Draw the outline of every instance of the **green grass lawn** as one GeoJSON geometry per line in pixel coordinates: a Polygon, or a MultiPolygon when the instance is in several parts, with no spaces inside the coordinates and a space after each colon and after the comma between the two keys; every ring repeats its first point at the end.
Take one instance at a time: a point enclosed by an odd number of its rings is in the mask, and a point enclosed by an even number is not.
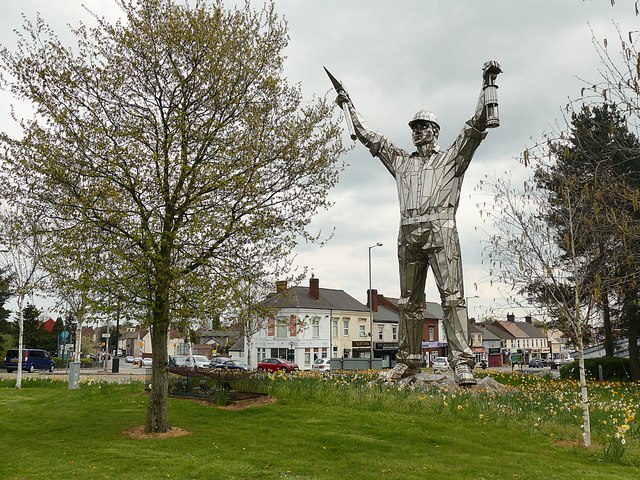
{"type": "MultiPolygon", "coordinates": [[[[334,382],[304,377],[267,380],[277,403],[238,410],[229,410],[181,399],[170,399],[169,411],[171,424],[189,430],[188,436],[160,439],[131,439],[121,432],[145,423],[147,397],[141,384],[82,384],[80,390],[67,390],[65,382],[24,382],[22,390],[14,390],[12,382],[0,382],[0,442],[4,449],[0,466],[0,479],[259,479],[293,478],[310,479],[477,479],[640,479],[640,449],[637,438],[629,438],[623,459],[615,463],[603,460],[603,445],[587,449],[580,446],[580,429],[561,418],[535,422],[536,411],[515,411],[512,398],[490,395],[467,396],[453,392],[421,393],[366,386],[356,380],[334,382]]],[[[602,430],[600,442],[608,438],[602,430]]]]}

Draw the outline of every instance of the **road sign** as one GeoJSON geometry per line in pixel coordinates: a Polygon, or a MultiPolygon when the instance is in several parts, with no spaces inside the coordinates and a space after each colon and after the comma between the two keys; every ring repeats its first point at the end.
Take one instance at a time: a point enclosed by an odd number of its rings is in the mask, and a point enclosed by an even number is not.
{"type": "Polygon", "coordinates": [[[108,334],[102,334],[102,338],[110,338],[111,335],[107,333],[108,334]]]}
{"type": "Polygon", "coordinates": [[[63,330],[62,332],[61,330],[59,337],[60,337],[61,343],[66,343],[67,340],[70,336],[69,332],[65,330],[63,330]]]}

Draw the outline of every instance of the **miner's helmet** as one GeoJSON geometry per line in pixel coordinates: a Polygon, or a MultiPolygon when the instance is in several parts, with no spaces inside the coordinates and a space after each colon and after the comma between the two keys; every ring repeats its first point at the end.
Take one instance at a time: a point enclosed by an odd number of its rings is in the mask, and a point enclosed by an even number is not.
{"type": "Polygon", "coordinates": [[[436,117],[433,113],[426,110],[420,110],[415,114],[413,118],[409,123],[410,128],[413,128],[417,124],[423,122],[428,122],[432,123],[436,125],[439,130],[440,127],[436,117]]]}

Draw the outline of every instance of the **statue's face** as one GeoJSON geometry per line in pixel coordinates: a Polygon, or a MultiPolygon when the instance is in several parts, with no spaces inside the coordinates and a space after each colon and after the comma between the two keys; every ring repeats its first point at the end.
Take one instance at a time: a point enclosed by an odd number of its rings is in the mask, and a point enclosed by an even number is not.
{"type": "Polygon", "coordinates": [[[417,147],[429,145],[435,143],[437,139],[438,129],[433,123],[429,122],[420,122],[412,127],[412,139],[415,146],[417,147]]]}

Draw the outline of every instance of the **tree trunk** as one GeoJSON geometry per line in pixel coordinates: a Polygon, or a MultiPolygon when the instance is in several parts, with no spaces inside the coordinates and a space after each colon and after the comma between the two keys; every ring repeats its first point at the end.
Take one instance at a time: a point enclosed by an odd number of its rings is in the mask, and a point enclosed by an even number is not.
{"type": "MultiPolygon", "coordinates": [[[[245,344],[247,349],[247,365],[251,368],[253,368],[252,363],[252,346],[253,348],[252,336],[246,335],[246,340],[245,344]]],[[[257,368],[257,364],[256,362],[256,366],[257,368]]]]}
{"type": "Polygon", "coordinates": [[[19,311],[18,320],[18,326],[19,330],[18,335],[18,357],[17,368],[16,389],[21,389],[22,374],[23,370],[23,365],[22,361],[23,357],[23,349],[24,327],[24,318],[23,314],[24,308],[24,294],[20,293],[18,296],[18,307],[19,311]]]}
{"type": "Polygon", "coordinates": [[[76,339],[75,343],[74,362],[81,362],[81,355],[82,341],[81,337],[82,333],[82,326],[83,320],[79,315],[78,320],[76,331],[76,339]]]}
{"type": "Polygon", "coordinates": [[[153,357],[152,368],[151,391],[148,405],[147,418],[145,429],[145,433],[164,433],[170,429],[168,421],[168,350],[167,345],[170,321],[169,296],[169,284],[168,275],[163,275],[161,271],[157,276],[157,285],[152,317],[151,338],[153,357]]]}
{"type": "Polygon", "coordinates": [[[603,316],[604,343],[605,351],[606,356],[613,356],[614,352],[614,346],[613,331],[611,322],[610,309],[608,298],[608,292],[604,288],[601,294],[600,302],[603,316]]]}
{"type": "Polygon", "coordinates": [[[640,363],[638,343],[638,339],[640,332],[640,319],[635,316],[633,318],[629,318],[628,327],[628,348],[629,352],[630,374],[632,381],[640,381],[640,363]]]}
{"type": "Polygon", "coordinates": [[[579,373],[583,412],[583,439],[585,447],[591,447],[591,439],[590,416],[588,390],[584,362],[584,348],[581,335],[579,335],[578,345],[579,357],[579,373]]]}

